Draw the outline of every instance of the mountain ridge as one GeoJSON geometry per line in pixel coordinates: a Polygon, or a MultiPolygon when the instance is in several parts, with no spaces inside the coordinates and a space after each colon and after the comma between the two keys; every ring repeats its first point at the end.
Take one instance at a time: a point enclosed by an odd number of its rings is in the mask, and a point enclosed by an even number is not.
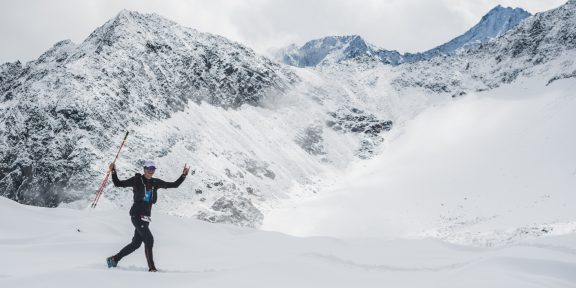
{"type": "Polygon", "coordinates": [[[335,63],[358,57],[371,57],[386,64],[397,65],[428,60],[434,57],[444,55],[453,55],[462,50],[470,49],[501,35],[514,27],[532,14],[520,8],[507,8],[497,5],[483,16],[479,22],[463,34],[443,44],[424,52],[416,53],[406,53],[402,54],[397,51],[382,49],[368,43],[358,35],[344,36],[330,36],[309,41],[299,48],[294,44],[277,52],[275,57],[279,62],[293,66],[300,67],[315,66],[322,63],[335,63]],[[356,53],[350,53],[351,49],[356,53]]]}

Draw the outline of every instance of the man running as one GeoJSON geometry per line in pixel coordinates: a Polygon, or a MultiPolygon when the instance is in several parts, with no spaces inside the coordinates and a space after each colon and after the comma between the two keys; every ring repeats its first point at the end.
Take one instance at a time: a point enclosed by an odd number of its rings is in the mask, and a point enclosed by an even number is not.
{"type": "Polygon", "coordinates": [[[157,272],[153,259],[153,255],[152,251],[154,239],[152,234],[149,228],[152,205],[156,203],[157,199],[157,190],[160,188],[177,188],[185,179],[190,169],[185,165],[181,176],[174,182],[168,182],[152,177],[156,169],[155,163],[151,161],[146,161],[144,165],[144,175],[138,174],[126,180],[119,180],[116,172],[114,163],[110,164],[110,169],[112,172],[112,178],[113,182],[116,187],[132,187],[134,195],[133,198],[134,202],[130,210],[131,221],[135,228],[134,236],[131,243],[126,246],[115,255],[107,258],[107,264],[109,268],[116,267],[119,261],[124,257],[130,254],[140,247],[143,241],[145,246],[145,254],[150,272],[157,272]]]}

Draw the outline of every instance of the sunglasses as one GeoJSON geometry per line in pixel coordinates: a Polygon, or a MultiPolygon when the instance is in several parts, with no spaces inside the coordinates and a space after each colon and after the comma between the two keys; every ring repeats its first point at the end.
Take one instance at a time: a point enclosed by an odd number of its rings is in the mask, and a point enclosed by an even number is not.
{"type": "Polygon", "coordinates": [[[151,171],[155,171],[156,169],[157,168],[153,166],[151,167],[144,167],[145,170],[151,171]]]}

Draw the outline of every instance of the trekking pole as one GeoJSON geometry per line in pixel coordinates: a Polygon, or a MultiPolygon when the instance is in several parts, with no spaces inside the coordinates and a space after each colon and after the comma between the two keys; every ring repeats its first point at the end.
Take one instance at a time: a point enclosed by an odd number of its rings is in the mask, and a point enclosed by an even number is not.
{"type": "MultiPolygon", "coordinates": [[[[92,203],[91,208],[95,208],[103,191],[103,190],[107,183],[107,181],[112,171],[109,167],[106,175],[100,187],[96,193],[95,197],[92,203]]],[[[129,132],[127,131],[123,140],[121,144],[114,160],[112,163],[115,164],[116,161],[119,155],[121,150],[123,147],[128,136],[129,132]]]]}

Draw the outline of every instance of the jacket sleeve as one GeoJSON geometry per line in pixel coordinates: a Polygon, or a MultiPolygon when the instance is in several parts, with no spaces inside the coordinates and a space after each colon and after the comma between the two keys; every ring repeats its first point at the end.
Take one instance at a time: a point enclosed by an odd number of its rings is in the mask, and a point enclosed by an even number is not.
{"type": "Polygon", "coordinates": [[[158,179],[156,183],[155,183],[158,188],[175,188],[179,187],[181,183],[185,180],[186,176],[185,175],[181,175],[176,181],[172,182],[166,182],[162,180],[158,179]]]}
{"type": "Polygon", "coordinates": [[[119,187],[133,187],[134,185],[135,176],[125,180],[119,180],[117,175],[116,170],[112,170],[112,179],[114,186],[119,187]]]}

